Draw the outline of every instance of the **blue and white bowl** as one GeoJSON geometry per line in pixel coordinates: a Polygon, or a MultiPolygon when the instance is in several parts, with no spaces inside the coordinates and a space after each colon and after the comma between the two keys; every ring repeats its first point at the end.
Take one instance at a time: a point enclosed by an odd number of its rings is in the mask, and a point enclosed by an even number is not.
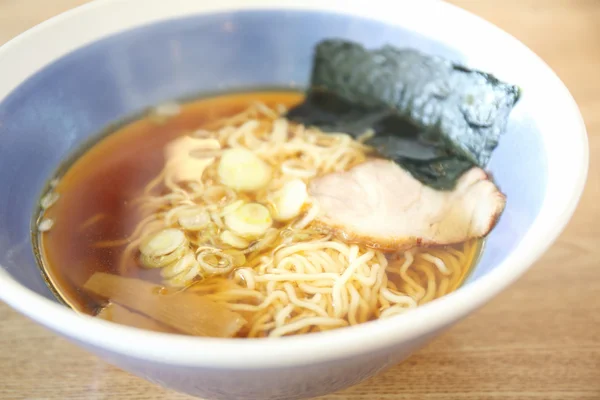
{"type": "Polygon", "coordinates": [[[517,40],[486,22],[455,7],[438,1],[338,0],[231,0],[209,1],[181,0],[107,0],[94,2],[43,23],[0,48],[0,298],[25,315],[119,367],[171,389],[211,399],[292,399],[326,394],[357,383],[398,362],[499,293],[518,278],[552,244],[570,218],[584,186],[588,164],[587,138],[582,118],[569,92],[546,64],[517,40]],[[375,47],[387,43],[440,55],[495,74],[503,80],[522,86],[523,96],[511,115],[509,127],[489,167],[508,198],[507,209],[489,239],[482,259],[467,283],[452,294],[394,318],[323,333],[277,339],[237,340],[196,338],[143,331],[80,315],[59,304],[50,294],[35,263],[30,240],[31,216],[44,184],[59,163],[89,137],[113,122],[161,102],[203,93],[265,87],[304,87],[308,81],[313,47],[321,38],[342,37],[375,47]]]}

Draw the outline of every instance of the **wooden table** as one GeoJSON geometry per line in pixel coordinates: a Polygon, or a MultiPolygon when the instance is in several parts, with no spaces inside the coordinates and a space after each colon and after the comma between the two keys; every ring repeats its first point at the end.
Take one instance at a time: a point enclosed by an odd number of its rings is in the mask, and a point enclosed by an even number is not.
{"type": "MultiPolygon", "coordinates": [[[[356,387],[324,398],[332,400],[345,399],[437,399],[497,399],[582,400],[600,399],[600,212],[598,205],[600,188],[600,0],[454,0],[453,2],[493,22],[521,40],[549,63],[568,86],[582,110],[589,133],[591,153],[591,168],[587,187],[580,206],[568,228],[548,253],[516,284],[482,309],[397,367],[356,387]]],[[[87,400],[114,399],[183,400],[191,397],[166,391],[147,382],[108,365],[19,315],[0,303],[0,398],[9,400],[26,399],[83,399],[87,400]]],[[[49,17],[83,3],[87,0],[0,0],[0,43],[49,17]]]]}

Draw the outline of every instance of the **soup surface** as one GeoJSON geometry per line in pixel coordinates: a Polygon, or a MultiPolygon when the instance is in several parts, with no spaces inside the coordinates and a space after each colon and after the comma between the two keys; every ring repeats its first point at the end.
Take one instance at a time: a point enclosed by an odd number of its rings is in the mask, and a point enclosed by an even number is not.
{"type": "Polygon", "coordinates": [[[449,293],[461,284],[477,260],[481,247],[480,238],[449,246],[415,247],[397,252],[379,249],[367,241],[348,240],[314,221],[318,206],[305,187],[322,175],[350,170],[373,156],[370,149],[345,134],[328,134],[289,122],[282,117],[283,111],[303,101],[301,93],[280,91],[231,94],[198,100],[184,105],[164,105],[140,119],[114,131],[86,149],[51,183],[49,192],[42,198],[38,247],[43,271],[56,295],[75,310],[117,322],[146,329],[203,336],[246,337],[281,336],[322,331],[395,315],[449,293]]]}

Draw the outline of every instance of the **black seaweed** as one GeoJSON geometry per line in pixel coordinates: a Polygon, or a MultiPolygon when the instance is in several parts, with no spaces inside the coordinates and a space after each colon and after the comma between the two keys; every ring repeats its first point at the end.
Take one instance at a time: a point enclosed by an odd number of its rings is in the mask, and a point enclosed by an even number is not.
{"type": "Polygon", "coordinates": [[[365,142],[376,148],[381,156],[394,160],[421,182],[432,187],[445,190],[453,188],[457,178],[474,165],[485,168],[506,126],[509,114],[520,97],[520,88],[500,81],[492,75],[460,66],[442,58],[429,56],[412,49],[399,49],[389,46],[369,51],[358,44],[342,40],[326,40],[317,45],[314,56],[311,83],[305,101],[288,112],[289,119],[308,125],[316,126],[325,131],[342,131],[357,137],[370,129],[376,134],[365,142]]]}

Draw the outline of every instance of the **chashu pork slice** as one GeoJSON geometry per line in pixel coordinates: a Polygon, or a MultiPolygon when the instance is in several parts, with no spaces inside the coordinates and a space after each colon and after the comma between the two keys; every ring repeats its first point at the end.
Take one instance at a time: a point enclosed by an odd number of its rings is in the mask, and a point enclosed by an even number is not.
{"type": "Polygon", "coordinates": [[[379,249],[393,251],[403,250],[418,245],[445,245],[486,236],[494,226],[505,206],[505,197],[482,169],[475,167],[464,173],[452,191],[438,191],[422,184],[399,166],[391,161],[377,159],[368,161],[345,172],[329,174],[313,180],[309,188],[310,193],[319,205],[319,213],[315,223],[333,230],[342,239],[352,242],[362,242],[379,249]]]}

